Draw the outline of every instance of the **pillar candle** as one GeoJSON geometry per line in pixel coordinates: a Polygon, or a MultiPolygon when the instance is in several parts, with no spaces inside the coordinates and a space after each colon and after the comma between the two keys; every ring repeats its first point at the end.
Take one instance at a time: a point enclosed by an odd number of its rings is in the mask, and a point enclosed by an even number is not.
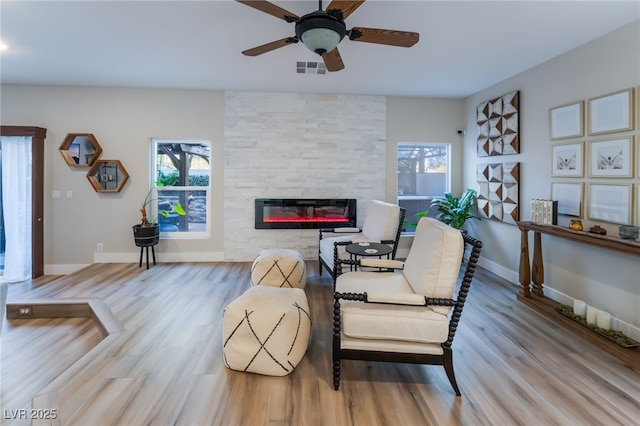
{"type": "Polygon", "coordinates": [[[611,317],[609,313],[601,310],[598,310],[597,315],[597,326],[602,329],[609,330],[611,326],[611,317]]]}
{"type": "Polygon", "coordinates": [[[591,306],[587,306],[586,311],[586,320],[588,324],[596,324],[597,316],[597,310],[596,308],[591,306]]]}
{"type": "Polygon", "coordinates": [[[584,318],[586,314],[586,305],[584,301],[575,299],[573,302],[573,312],[574,314],[584,318]]]}

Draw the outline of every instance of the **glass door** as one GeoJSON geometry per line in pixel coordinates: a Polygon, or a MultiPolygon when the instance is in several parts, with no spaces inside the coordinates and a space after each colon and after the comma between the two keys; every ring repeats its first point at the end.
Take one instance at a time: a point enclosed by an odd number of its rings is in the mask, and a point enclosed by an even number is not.
{"type": "Polygon", "coordinates": [[[2,145],[0,141],[0,276],[3,274],[5,262],[5,233],[4,218],[2,200],[3,197],[2,192],[2,145]]]}

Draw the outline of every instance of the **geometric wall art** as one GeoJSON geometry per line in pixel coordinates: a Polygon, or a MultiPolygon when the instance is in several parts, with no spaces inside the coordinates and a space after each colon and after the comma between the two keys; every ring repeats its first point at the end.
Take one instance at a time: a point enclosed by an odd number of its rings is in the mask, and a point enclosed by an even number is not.
{"type": "Polygon", "coordinates": [[[480,104],[477,108],[477,124],[478,128],[477,151],[479,157],[516,154],[520,153],[519,128],[519,91],[515,91],[498,98],[480,104]]]}
{"type": "Polygon", "coordinates": [[[519,186],[520,162],[505,163],[481,164],[477,166],[477,180],[479,187],[477,198],[478,213],[482,217],[500,221],[507,223],[516,225],[519,218],[519,186]]]}

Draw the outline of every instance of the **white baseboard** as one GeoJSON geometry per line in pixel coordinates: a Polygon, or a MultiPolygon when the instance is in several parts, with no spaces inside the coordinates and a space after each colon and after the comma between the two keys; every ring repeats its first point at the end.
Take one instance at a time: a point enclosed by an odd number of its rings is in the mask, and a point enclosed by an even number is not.
{"type": "MultiPolygon", "coordinates": [[[[224,253],[220,252],[198,252],[176,253],[156,253],[156,260],[158,263],[171,262],[220,262],[225,260],[224,253]]],[[[140,259],[140,251],[134,252],[108,252],[94,253],[93,259],[93,263],[138,263],[140,259]]],[[[90,265],[88,264],[50,264],[44,266],[44,275],[65,275],[70,274],[90,265]]],[[[146,261],[146,253],[142,260],[144,264],[146,261]]],[[[150,252],[149,256],[151,262],[152,256],[150,252]]]]}
{"type": "Polygon", "coordinates": [[[49,265],[44,265],[44,275],[67,275],[77,271],[90,265],[88,264],[53,264],[49,265]]]}
{"type": "MultiPolygon", "coordinates": [[[[194,252],[160,253],[156,252],[155,256],[157,262],[219,262],[224,261],[225,257],[223,252],[194,252]]],[[[134,252],[110,252],[94,253],[94,263],[137,263],[140,259],[140,251],[134,252]]],[[[143,262],[146,262],[146,252],[143,257],[143,262]]],[[[149,256],[151,260],[152,256],[150,252],[149,256]]]]}
{"type": "Polygon", "coordinates": [[[508,268],[486,259],[481,256],[477,265],[493,273],[515,285],[519,286],[519,279],[518,272],[510,270],[508,268]]]}

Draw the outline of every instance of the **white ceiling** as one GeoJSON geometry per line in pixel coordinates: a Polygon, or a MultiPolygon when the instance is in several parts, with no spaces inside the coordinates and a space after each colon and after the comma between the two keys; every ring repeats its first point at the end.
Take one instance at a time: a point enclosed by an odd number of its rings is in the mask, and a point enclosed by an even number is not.
{"type": "MultiPolygon", "coordinates": [[[[410,49],[343,40],[338,47],[347,69],[324,75],[296,74],[295,61],[315,61],[321,59],[299,42],[256,57],[245,57],[241,51],[294,34],[294,25],[234,1],[4,1],[0,3],[1,40],[10,48],[1,54],[0,75],[2,84],[76,85],[207,89],[445,97],[465,97],[574,48],[640,18],[640,1],[392,1],[368,0],[346,19],[347,28],[358,26],[420,32],[420,41],[410,49]]],[[[318,9],[317,0],[291,1],[273,0],[276,4],[300,16],[318,9]]]]}

